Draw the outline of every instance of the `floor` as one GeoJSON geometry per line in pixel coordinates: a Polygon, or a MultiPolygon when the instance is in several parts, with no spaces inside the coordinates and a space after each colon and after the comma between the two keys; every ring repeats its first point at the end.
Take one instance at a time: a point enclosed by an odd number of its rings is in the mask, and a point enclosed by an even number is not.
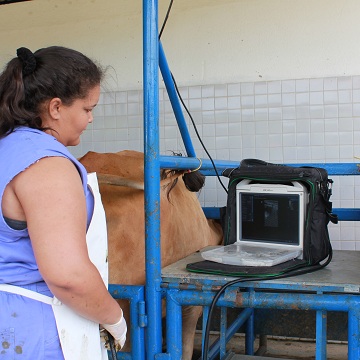
{"type": "MultiPolygon", "coordinates": [[[[314,340],[274,337],[267,337],[266,352],[260,355],[264,357],[270,357],[282,359],[311,360],[315,360],[315,344],[314,340]]],[[[327,344],[327,360],[347,360],[347,343],[343,342],[332,342],[327,344]]],[[[244,339],[243,335],[237,335],[228,343],[228,350],[238,354],[244,354],[244,339]]],[[[198,354],[201,352],[201,334],[197,333],[195,337],[195,345],[194,347],[198,354]]],[[[258,349],[259,345],[259,339],[255,343],[255,349],[258,349]]],[[[216,333],[211,335],[211,341],[217,337],[216,333]]]]}

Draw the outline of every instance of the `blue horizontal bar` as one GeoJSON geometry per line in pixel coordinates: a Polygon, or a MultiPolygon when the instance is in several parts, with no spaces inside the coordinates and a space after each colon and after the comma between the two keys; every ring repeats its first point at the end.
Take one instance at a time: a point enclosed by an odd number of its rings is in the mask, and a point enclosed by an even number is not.
{"type": "MultiPolygon", "coordinates": [[[[360,297],[357,295],[323,294],[281,293],[281,297],[278,293],[257,292],[253,293],[243,292],[238,292],[237,288],[240,284],[237,284],[218,299],[217,306],[248,308],[267,308],[301,310],[313,310],[336,311],[348,311],[352,309],[358,309],[360,305],[360,297]]],[[[182,305],[199,305],[206,306],[210,305],[213,299],[214,292],[201,291],[183,290],[180,292],[174,293],[173,298],[182,305]]]]}
{"type": "MultiPolygon", "coordinates": [[[[202,172],[206,171],[208,175],[215,175],[215,173],[212,162],[208,159],[202,159],[178,156],[168,156],[160,155],[160,167],[170,169],[195,169],[199,167],[201,159],[201,168],[202,172]]],[[[305,166],[318,167],[326,169],[329,175],[360,175],[359,168],[356,163],[300,163],[298,164],[284,164],[291,166],[300,167],[305,166]]],[[[220,160],[214,160],[214,163],[219,173],[228,168],[235,168],[240,165],[240,161],[220,160]]]]}
{"type": "MultiPolygon", "coordinates": [[[[358,208],[334,208],[333,211],[334,214],[338,215],[338,220],[341,221],[360,221],[360,209],[358,208]]],[[[207,219],[220,219],[220,208],[218,207],[203,207],[203,210],[207,219]]]]}

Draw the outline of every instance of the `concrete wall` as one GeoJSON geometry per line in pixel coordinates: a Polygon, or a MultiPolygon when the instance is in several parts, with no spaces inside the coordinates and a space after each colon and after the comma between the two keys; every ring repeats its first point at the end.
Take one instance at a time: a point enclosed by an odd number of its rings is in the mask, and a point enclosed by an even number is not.
{"type": "MultiPolygon", "coordinates": [[[[360,11],[360,2],[356,0],[240,0],[175,0],[162,41],[173,72],[180,85],[208,84],[247,81],[293,79],[360,74],[360,47],[358,41],[360,30],[358,15],[360,11]]],[[[109,73],[108,89],[137,89],[142,87],[142,2],[129,0],[82,0],[70,1],[48,0],[35,0],[26,2],[0,6],[0,30],[2,35],[0,46],[0,63],[4,62],[14,55],[17,47],[26,46],[34,50],[40,47],[57,44],[73,47],[114,68],[109,73]]],[[[159,0],[159,18],[161,24],[170,1],[159,0]]]]}

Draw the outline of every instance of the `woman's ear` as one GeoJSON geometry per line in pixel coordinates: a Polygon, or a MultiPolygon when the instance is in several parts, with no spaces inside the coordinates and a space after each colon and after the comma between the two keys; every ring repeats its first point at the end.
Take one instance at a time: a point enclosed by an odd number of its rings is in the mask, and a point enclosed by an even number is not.
{"type": "Polygon", "coordinates": [[[52,98],[48,103],[48,112],[52,119],[57,120],[60,118],[60,108],[62,104],[62,102],[60,98],[52,98]]]}

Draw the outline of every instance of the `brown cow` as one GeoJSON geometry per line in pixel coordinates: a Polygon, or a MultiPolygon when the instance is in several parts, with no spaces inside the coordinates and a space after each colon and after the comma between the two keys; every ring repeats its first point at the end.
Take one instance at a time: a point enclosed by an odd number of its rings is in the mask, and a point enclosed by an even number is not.
{"type": "MultiPolygon", "coordinates": [[[[99,181],[101,194],[107,218],[109,250],[109,282],[115,284],[127,284],[140,285],[145,283],[145,252],[144,229],[144,191],[131,187],[110,185],[99,181]]],[[[219,245],[222,240],[222,231],[220,225],[215,221],[206,219],[196,195],[188,190],[180,176],[178,182],[167,198],[168,186],[162,186],[160,194],[161,246],[162,268],[183,258],[208,245],[219,245]]],[[[143,184],[144,179],[143,168],[144,157],[142,153],[133,151],[121,151],[123,152],[105,154],[89,152],[79,160],[86,168],[88,172],[115,175],[128,179],[134,184],[143,184]]],[[[201,313],[201,307],[183,307],[183,359],[190,360],[192,355],[194,338],[197,320],[201,313]]]]}

